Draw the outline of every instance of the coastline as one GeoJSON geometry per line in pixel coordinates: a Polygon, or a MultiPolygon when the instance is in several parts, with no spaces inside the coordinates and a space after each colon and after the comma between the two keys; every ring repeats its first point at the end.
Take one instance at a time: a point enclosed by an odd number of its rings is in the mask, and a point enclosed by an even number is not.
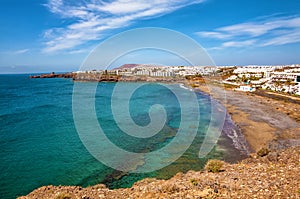
{"type": "Polygon", "coordinates": [[[235,130],[236,135],[224,135],[232,139],[234,145],[244,144],[244,148],[240,146],[236,149],[246,150],[248,155],[252,152],[256,152],[262,148],[278,149],[296,145],[300,145],[300,98],[289,98],[279,94],[261,91],[255,95],[251,93],[244,93],[232,90],[221,86],[209,80],[207,82],[201,78],[188,79],[169,77],[127,76],[122,76],[114,74],[73,73],[59,74],[52,74],[30,76],[30,78],[72,78],[74,82],[158,82],[166,84],[178,84],[182,87],[209,95],[212,99],[217,101],[224,106],[231,119],[239,130],[235,130]],[[249,146],[246,146],[243,136],[244,136],[249,146]],[[225,94],[227,98],[223,99],[225,94]],[[293,104],[292,108],[288,108],[293,104]]]}
{"type": "MultiPolygon", "coordinates": [[[[122,76],[114,74],[105,74],[83,73],[74,73],[73,72],[71,76],[70,73],[56,75],[58,74],[46,74],[42,75],[30,76],[30,78],[72,78],[74,82],[149,82],[156,82],[167,84],[178,84],[182,88],[190,90],[195,92],[199,92],[204,93],[209,95],[209,91],[200,86],[205,82],[201,79],[197,79],[198,82],[194,81],[189,81],[184,78],[172,77],[161,77],[139,76],[122,76]],[[195,89],[194,85],[197,85],[196,89],[195,89]]],[[[228,138],[232,140],[232,145],[244,155],[248,155],[253,151],[248,145],[243,136],[243,133],[237,127],[234,123],[231,127],[236,129],[230,130],[222,131],[222,136],[226,136],[228,138]]],[[[235,122],[231,115],[229,118],[226,114],[226,119],[229,124],[232,120],[235,122]]],[[[229,107],[225,107],[226,111],[230,113],[228,109],[229,107]]],[[[216,100],[213,97],[212,100],[216,100]]],[[[239,160],[240,158],[235,159],[239,160]]],[[[233,159],[235,158],[230,158],[233,159]]]]}
{"type": "MultiPolygon", "coordinates": [[[[233,121],[241,130],[252,150],[252,152],[256,152],[263,148],[268,148],[272,150],[282,149],[294,146],[300,145],[300,124],[297,120],[298,116],[297,112],[300,110],[300,104],[292,104],[291,102],[278,100],[263,96],[257,95],[250,93],[245,93],[226,89],[226,100],[224,104],[233,121]]],[[[220,94],[222,87],[210,84],[209,87],[201,83],[196,89],[208,94],[213,98],[217,100],[220,99],[219,92],[220,94]]]]}
{"type": "Polygon", "coordinates": [[[228,110],[219,100],[214,98],[206,91],[205,92],[200,89],[191,87],[187,82],[185,82],[179,81],[181,82],[177,82],[174,84],[178,84],[181,88],[189,90],[211,98],[211,102],[214,103],[221,105],[222,109],[226,112],[224,124],[221,134],[216,146],[220,148],[221,150],[225,150],[225,157],[224,158],[226,162],[236,162],[246,158],[250,155],[250,153],[254,152],[250,146],[247,139],[246,138],[243,133],[242,129],[237,125],[235,120],[233,119],[231,114],[228,110]],[[231,150],[231,153],[226,152],[227,149],[231,150]],[[229,157],[232,156],[232,152],[236,155],[233,157],[229,157]]]}
{"type": "MultiPolygon", "coordinates": [[[[271,105],[277,104],[271,99],[255,96],[256,95],[232,91],[226,91],[227,99],[226,104],[222,104],[226,107],[229,117],[240,130],[242,135],[244,135],[253,152],[256,152],[262,148],[266,147],[274,150],[283,149],[291,147],[299,142],[299,132],[300,128],[298,123],[288,115],[284,113],[284,109],[280,110],[271,105]]],[[[153,192],[156,194],[152,195],[143,195],[147,198],[151,198],[157,194],[157,189],[152,187],[154,183],[159,184],[167,183],[170,188],[167,188],[165,197],[176,192],[178,185],[178,179],[187,183],[192,179],[197,178],[199,180],[204,177],[203,171],[198,172],[190,171],[185,174],[180,173],[168,180],[145,179],[135,183],[133,187],[128,189],[121,189],[111,190],[107,188],[102,184],[96,185],[92,187],[84,188],[76,186],[46,186],[35,190],[23,198],[33,198],[37,196],[45,196],[45,198],[49,198],[47,194],[52,194],[51,197],[54,198],[62,193],[69,193],[73,199],[73,194],[82,196],[83,197],[91,197],[96,193],[105,197],[118,197],[122,198],[127,197],[132,198],[153,192]],[[144,192],[138,192],[144,189],[144,192]],[[173,187],[176,191],[172,191],[173,187]]],[[[194,88],[197,91],[203,92],[211,96],[213,99],[218,101],[218,90],[223,88],[216,86],[210,86],[215,92],[210,92],[205,85],[194,88]]],[[[192,196],[199,196],[196,194],[203,194],[203,197],[209,196],[214,190],[205,191],[205,194],[203,190],[196,193],[192,191],[192,196]]],[[[233,165],[226,164],[226,171],[230,170],[231,168],[238,169],[240,163],[233,165]]],[[[180,189],[180,194],[185,194],[192,187],[188,186],[190,188],[184,191],[180,189]]],[[[213,179],[219,182],[220,178],[215,174],[213,179]]],[[[248,174],[247,168],[246,170],[242,170],[243,175],[248,174]]],[[[297,183],[297,178],[294,177],[290,179],[294,180],[293,183],[297,183]]],[[[249,166],[245,164],[243,167],[248,168],[249,166]]],[[[294,151],[299,152],[299,147],[294,151]]],[[[241,161],[245,162],[249,161],[249,159],[241,161]]],[[[255,167],[257,162],[251,165],[255,167]]],[[[205,173],[206,178],[209,175],[205,173]]],[[[237,175],[231,173],[229,175],[237,175]]],[[[245,178],[245,180],[249,180],[249,178],[245,178]]],[[[283,192],[287,190],[282,190],[283,192]]]]}
{"type": "Polygon", "coordinates": [[[201,78],[188,79],[169,77],[170,78],[160,77],[136,76],[123,76],[112,74],[104,74],[82,73],[78,74],[74,73],[68,73],[57,76],[57,74],[51,74],[32,76],[29,78],[72,78],[74,82],[158,82],[166,84],[178,84],[182,87],[209,95],[212,99],[217,101],[223,105],[229,115],[230,120],[234,122],[233,128],[238,128],[234,130],[235,135],[225,135],[232,140],[234,146],[243,144],[245,146],[238,146],[237,149],[241,149],[243,151],[247,151],[247,156],[252,152],[256,152],[262,148],[278,149],[296,145],[300,145],[300,99],[298,102],[294,99],[287,99],[283,96],[275,94],[273,95],[267,92],[257,92],[257,95],[235,91],[221,86],[208,79],[208,82],[201,78]],[[297,103],[291,108],[289,108],[291,103],[296,101],[297,103]],[[223,99],[225,93],[227,98],[223,99]],[[247,143],[245,143],[244,137],[245,138],[247,143]]]}

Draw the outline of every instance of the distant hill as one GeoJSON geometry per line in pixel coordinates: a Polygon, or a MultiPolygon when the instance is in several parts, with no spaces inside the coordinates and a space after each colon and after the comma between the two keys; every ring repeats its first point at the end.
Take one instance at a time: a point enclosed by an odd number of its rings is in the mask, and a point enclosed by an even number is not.
{"type": "Polygon", "coordinates": [[[127,69],[136,67],[142,64],[125,64],[121,66],[113,69],[116,69],[114,70],[121,69],[127,69]]]}
{"type": "Polygon", "coordinates": [[[119,67],[113,69],[115,70],[128,69],[138,67],[162,67],[162,65],[145,64],[125,64],[119,67]]]}

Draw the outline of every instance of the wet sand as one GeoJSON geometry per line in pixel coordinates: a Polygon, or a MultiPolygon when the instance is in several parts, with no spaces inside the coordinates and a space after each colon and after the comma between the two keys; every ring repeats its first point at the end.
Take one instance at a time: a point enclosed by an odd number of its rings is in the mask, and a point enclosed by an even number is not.
{"type": "Polygon", "coordinates": [[[300,108],[300,104],[291,102],[286,100],[274,99],[269,96],[256,95],[256,94],[240,92],[226,89],[226,98],[222,102],[222,93],[225,90],[221,87],[212,85],[208,87],[203,85],[198,87],[198,89],[211,95],[215,99],[220,101],[227,109],[232,119],[241,130],[253,151],[257,151],[264,147],[267,147],[273,149],[280,149],[296,145],[300,145],[300,125],[299,120],[300,108]]]}

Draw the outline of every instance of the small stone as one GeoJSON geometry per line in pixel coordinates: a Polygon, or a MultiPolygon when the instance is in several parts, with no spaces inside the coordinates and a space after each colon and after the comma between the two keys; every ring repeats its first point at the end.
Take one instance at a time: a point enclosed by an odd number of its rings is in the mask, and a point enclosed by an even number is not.
{"type": "Polygon", "coordinates": [[[274,162],[278,161],[278,153],[274,152],[270,152],[267,156],[267,159],[272,162],[274,162]]]}

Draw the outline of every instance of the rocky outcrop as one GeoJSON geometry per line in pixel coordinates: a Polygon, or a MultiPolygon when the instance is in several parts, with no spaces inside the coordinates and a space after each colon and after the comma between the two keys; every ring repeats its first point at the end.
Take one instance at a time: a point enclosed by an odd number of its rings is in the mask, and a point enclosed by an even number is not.
{"type": "Polygon", "coordinates": [[[75,74],[73,73],[63,73],[59,74],[52,73],[48,74],[34,75],[33,75],[29,77],[34,79],[35,78],[74,78],[75,76],[75,74]]]}
{"type": "Polygon", "coordinates": [[[105,74],[95,73],[79,73],[75,75],[73,79],[75,81],[92,82],[118,82],[120,78],[120,76],[116,75],[105,74]]]}

